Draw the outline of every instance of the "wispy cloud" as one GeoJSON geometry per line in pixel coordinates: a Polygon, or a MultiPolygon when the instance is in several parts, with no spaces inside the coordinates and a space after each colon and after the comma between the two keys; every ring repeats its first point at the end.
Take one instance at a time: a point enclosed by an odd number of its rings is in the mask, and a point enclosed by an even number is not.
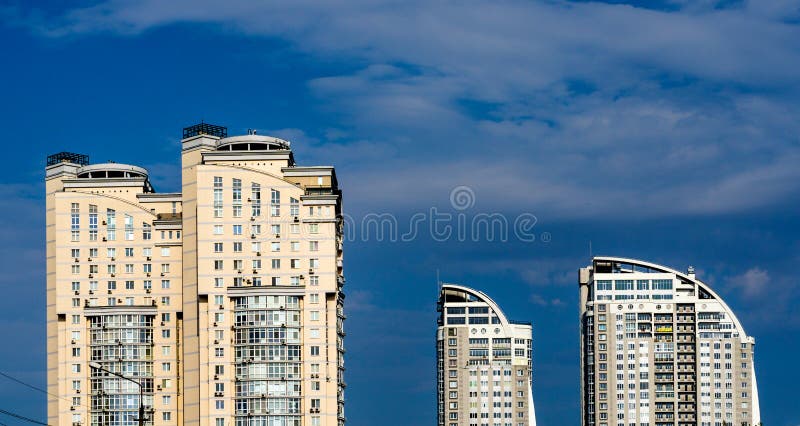
{"type": "Polygon", "coordinates": [[[493,209],[525,209],[555,217],[594,217],[620,214],[642,217],[728,213],[762,208],[800,197],[800,173],[793,167],[800,155],[797,142],[800,80],[800,31],[797,8],[784,1],[744,2],[731,7],[713,2],[663,2],[660,10],[627,5],[584,2],[475,2],[466,7],[426,2],[296,2],[289,5],[232,1],[222,5],[211,1],[174,2],[111,0],[93,6],[48,14],[24,8],[13,12],[33,30],[50,37],[84,37],[99,33],[132,36],[174,23],[204,23],[243,34],[287,40],[295,49],[325,58],[346,59],[361,66],[347,73],[310,79],[307,87],[321,107],[339,120],[335,130],[284,129],[277,133],[313,145],[312,155],[349,168],[343,182],[360,201],[356,208],[420,208],[435,203],[448,188],[471,185],[493,209]]]}

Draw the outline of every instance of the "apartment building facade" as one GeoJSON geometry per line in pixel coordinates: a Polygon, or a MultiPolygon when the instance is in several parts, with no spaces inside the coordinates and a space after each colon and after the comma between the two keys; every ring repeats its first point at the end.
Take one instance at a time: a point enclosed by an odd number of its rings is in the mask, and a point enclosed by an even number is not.
{"type": "Polygon", "coordinates": [[[437,333],[437,376],[438,426],[536,426],[536,421],[532,390],[532,325],[528,323],[509,321],[496,303],[482,292],[456,284],[442,284],[437,309],[439,313],[437,333]]]}
{"type": "Polygon", "coordinates": [[[228,137],[225,128],[204,123],[184,129],[182,144],[182,193],[155,193],[145,168],[115,163],[89,164],[87,157],[63,152],[49,157],[46,172],[47,208],[47,273],[48,391],[54,396],[47,401],[50,424],[137,425],[140,405],[145,406],[146,424],[269,426],[344,425],[344,336],[341,195],[333,166],[298,167],[288,141],[256,134],[228,137]]]}
{"type": "Polygon", "coordinates": [[[579,270],[581,336],[582,426],[756,426],[761,422],[754,362],[754,338],[747,335],[739,320],[729,307],[708,285],[697,279],[691,266],[686,273],[644,261],[613,257],[594,257],[592,265],[579,270]]]}

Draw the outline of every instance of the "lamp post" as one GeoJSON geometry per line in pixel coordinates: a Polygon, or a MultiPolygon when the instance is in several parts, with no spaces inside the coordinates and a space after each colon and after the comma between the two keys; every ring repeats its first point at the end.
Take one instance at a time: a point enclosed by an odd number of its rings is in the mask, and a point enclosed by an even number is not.
{"type": "Polygon", "coordinates": [[[143,387],[141,383],[117,373],[116,373],[105,368],[99,363],[95,362],[90,362],[89,364],[90,368],[96,369],[136,384],[139,388],[140,397],[139,402],[139,415],[138,422],[139,426],[144,426],[144,413],[145,413],[143,401],[143,387]]]}

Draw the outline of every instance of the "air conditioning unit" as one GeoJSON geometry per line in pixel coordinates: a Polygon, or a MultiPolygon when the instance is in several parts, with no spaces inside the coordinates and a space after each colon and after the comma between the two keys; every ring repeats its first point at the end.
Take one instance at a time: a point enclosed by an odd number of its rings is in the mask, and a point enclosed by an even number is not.
{"type": "Polygon", "coordinates": [[[72,339],[71,342],[71,344],[76,344],[77,343],[75,339],[72,339]]]}
{"type": "Polygon", "coordinates": [[[77,264],[79,262],[79,258],[75,258],[74,260],[77,264]]]}
{"type": "Polygon", "coordinates": [[[115,277],[115,273],[113,273],[112,272],[111,277],[115,277]]]}
{"type": "Polygon", "coordinates": [[[165,322],[163,320],[160,324],[161,326],[165,326],[165,322]]]}
{"type": "Polygon", "coordinates": [[[109,294],[113,294],[113,291],[111,290],[107,290],[108,295],[109,294]]]}
{"type": "Polygon", "coordinates": [[[294,222],[299,222],[299,218],[298,216],[294,216],[293,219],[294,222]]]}
{"type": "Polygon", "coordinates": [[[93,278],[93,274],[89,274],[88,277],[89,278],[93,278]]]}
{"type": "Polygon", "coordinates": [[[214,322],[213,325],[215,327],[218,325],[217,322],[214,322]]]}
{"type": "Polygon", "coordinates": [[[251,234],[251,239],[255,239],[256,238],[256,234],[251,234]]]}
{"type": "Polygon", "coordinates": [[[111,257],[110,259],[111,261],[115,261],[115,257],[111,257]]]}
{"type": "Polygon", "coordinates": [[[94,291],[93,290],[89,290],[88,294],[89,293],[91,295],[95,294],[94,293],[94,291]]]}
{"type": "Polygon", "coordinates": [[[75,291],[74,293],[75,295],[79,295],[80,292],[79,291],[75,291]]]}
{"type": "Polygon", "coordinates": [[[161,385],[157,385],[156,388],[159,392],[160,391],[162,390],[162,386],[161,385]]]}
{"type": "Polygon", "coordinates": [[[104,220],[100,223],[102,223],[102,225],[107,225],[106,221],[104,220]]]}
{"type": "Polygon", "coordinates": [[[146,274],[147,277],[151,277],[151,273],[149,272],[147,273],[146,274]]]}
{"type": "Polygon", "coordinates": [[[104,237],[102,237],[102,241],[105,242],[107,241],[107,239],[104,235],[104,237]]]}
{"type": "Polygon", "coordinates": [[[148,288],[147,290],[146,288],[146,293],[150,294],[152,291],[152,290],[148,288]]]}
{"type": "Polygon", "coordinates": [[[219,305],[219,309],[222,310],[224,310],[224,305],[219,305]]]}
{"type": "Polygon", "coordinates": [[[90,257],[86,259],[90,262],[92,261],[92,258],[90,257]]]}
{"type": "Polygon", "coordinates": [[[80,394],[81,393],[80,389],[76,389],[76,393],[80,394]]]}
{"type": "Polygon", "coordinates": [[[165,275],[164,271],[163,273],[162,271],[160,274],[161,277],[164,277],[165,275]]]}
{"type": "MultiPolygon", "coordinates": [[[[219,340],[214,340],[213,343],[215,344],[219,344],[219,340]]],[[[215,378],[216,380],[216,376],[215,374],[215,378]]]]}
{"type": "Polygon", "coordinates": [[[242,270],[240,269],[236,271],[240,274],[242,273],[242,270]]]}
{"type": "Polygon", "coordinates": [[[147,256],[146,259],[147,261],[151,261],[151,256],[147,256]]]}
{"type": "Polygon", "coordinates": [[[261,256],[261,252],[260,251],[256,253],[257,256],[261,256]]]}
{"type": "Polygon", "coordinates": [[[275,234],[275,238],[280,238],[280,234],[275,234]]]}

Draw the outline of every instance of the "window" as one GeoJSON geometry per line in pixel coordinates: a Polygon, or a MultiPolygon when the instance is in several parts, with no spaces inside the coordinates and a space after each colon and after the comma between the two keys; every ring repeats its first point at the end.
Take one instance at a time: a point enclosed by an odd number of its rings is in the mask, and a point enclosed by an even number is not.
{"type": "Polygon", "coordinates": [[[299,251],[299,242],[293,241],[294,242],[290,242],[290,251],[295,252],[299,251]]]}
{"type": "Polygon", "coordinates": [[[217,305],[224,305],[224,296],[222,295],[215,295],[214,298],[214,304],[217,305]]]}
{"type": "Polygon", "coordinates": [[[271,191],[271,205],[270,203],[271,216],[274,217],[280,216],[280,191],[273,189],[271,191]]]}
{"type": "Polygon", "coordinates": [[[73,292],[77,292],[80,291],[80,282],[73,281],[71,285],[71,288],[73,292]]]}
{"type": "Polygon", "coordinates": [[[134,288],[134,281],[128,280],[129,281],[125,281],[125,289],[128,290],[133,290],[134,288]]]}
{"type": "Polygon", "coordinates": [[[232,187],[233,215],[235,217],[241,217],[242,212],[242,184],[241,179],[234,178],[232,181],[232,187]]]}
{"type": "Polygon", "coordinates": [[[290,215],[293,216],[299,216],[299,200],[294,198],[290,198],[290,215]]]}
{"type": "Polygon", "coordinates": [[[143,272],[148,274],[152,272],[152,264],[146,263],[144,264],[143,265],[143,272]]]}
{"type": "Polygon", "coordinates": [[[130,241],[134,239],[134,235],[133,218],[131,215],[126,215],[124,216],[125,238],[126,241],[130,241]]]}
{"type": "Polygon", "coordinates": [[[233,251],[236,253],[241,253],[242,251],[242,242],[234,242],[233,245],[233,251]]]}
{"type": "Polygon", "coordinates": [[[222,177],[215,176],[213,179],[213,207],[214,217],[218,218],[222,217],[223,204],[222,183],[222,177]]]}
{"type": "Polygon", "coordinates": [[[168,264],[161,264],[161,273],[169,273],[170,269],[170,265],[168,264]]]}
{"type": "Polygon", "coordinates": [[[277,286],[281,285],[280,281],[280,277],[271,277],[271,283],[273,286],[277,286]]]}
{"type": "Polygon", "coordinates": [[[319,242],[317,241],[309,241],[309,250],[313,252],[320,250],[319,249],[319,242]]]}
{"type": "Polygon", "coordinates": [[[222,235],[223,233],[223,225],[214,225],[213,228],[213,234],[216,235],[222,235]]]}
{"type": "Polygon", "coordinates": [[[96,241],[98,233],[98,211],[96,205],[89,205],[89,241],[96,241]]]}
{"type": "Polygon", "coordinates": [[[152,238],[152,227],[151,225],[147,223],[143,223],[142,234],[142,239],[145,240],[151,240],[152,238]]]}
{"type": "Polygon", "coordinates": [[[164,257],[169,257],[170,255],[170,248],[168,247],[162,247],[161,250],[161,256],[164,257]]]}
{"type": "Polygon", "coordinates": [[[318,268],[319,266],[319,259],[317,258],[313,258],[309,259],[309,267],[312,268],[318,268]]]}
{"type": "Polygon", "coordinates": [[[222,288],[224,285],[224,279],[220,277],[216,277],[215,279],[214,277],[214,287],[217,288],[222,288]]]}
{"type": "Polygon", "coordinates": [[[319,311],[311,311],[310,314],[310,320],[313,321],[318,321],[319,319],[319,311]]]}
{"type": "Polygon", "coordinates": [[[673,288],[673,281],[670,279],[656,279],[652,280],[652,286],[653,290],[672,290],[673,288]]]}
{"type": "Polygon", "coordinates": [[[319,233],[319,224],[317,223],[313,223],[309,224],[309,233],[311,234],[315,234],[319,233]]]}
{"type": "Polygon", "coordinates": [[[170,297],[168,296],[163,296],[161,299],[161,304],[167,306],[170,304],[170,297]]]}
{"type": "Polygon", "coordinates": [[[298,234],[300,230],[300,228],[299,224],[292,223],[294,224],[290,224],[290,233],[293,234],[298,234]]]}
{"type": "Polygon", "coordinates": [[[213,244],[214,250],[215,253],[219,253],[223,252],[223,243],[221,242],[217,242],[213,244]]]}
{"type": "Polygon", "coordinates": [[[309,303],[310,303],[314,304],[319,303],[319,294],[317,293],[311,293],[309,297],[309,303]]]}
{"type": "Polygon", "coordinates": [[[252,183],[251,188],[251,198],[252,216],[257,217],[261,215],[261,188],[260,184],[256,183],[252,183]]]}
{"type": "Polygon", "coordinates": [[[313,276],[309,276],[309,285],[314,286],[318,286],[319,284],[319,276],[311,275],[313,276]]]}
{"type": "Polygon", "coordinates": [[[152,289],[152,281],[150,280],[144,280],[143,283],[143,287],[145,290],[149,290],[152,289]]]}
{"type": "Polygon", "coordinates": [[[114,241],[116,238],[116,219],[115,210],[111,209],[107,209],[107,241],[114,241]]]}
{"type": "Polygon", "coordinates": [[[271,268],[274,269],[280,269],[280,259],[272,259],[271,262],[271,268]]]}
{"type": "Polygon", "coordinates": [[[71,241],[79,241],[80,229],[80,212],[78,203],[71,203],[71,241]]]}
{"type": "Polygon", "coordinates": [[[311,356],[319,356],[320,352],[320,347],[318,346],[311,346],[310,348],[311,356]]]}
{"type": "Polygon", "coordinates": [[[271,244],[271,248],[272,252],[279,252],[280,250],[280,242],[272,242],[271,244]]]}
{"type": "Polygon", "coordinates": [[[169,289],[170,287],[170,280],[161,280],[161,288],[164,289],[169,289]]]}
{"type": "Polygon", "coordinates": [[[107,289],[110,290],[116,290],[117,286],[116,285],[116,281],[108,281],[107,284],[107,289]]]}
{"type": "Polygon", "coordinates": [[[217,270],[222,270],[224,265],[223,262],[223,260],[215,260],[214,263],[214,269],[217,270]]]}
{"type": "Polygon", "coordinates": [[[232,230],[233,228],[233,235],[242,235],[242,225],[233,225],[232,230]]]}
{"type": "Polygon", "coordinates": [[[167,411],[163,412],[162,413],[162,420],[165,421],[170,421],[171,419],[171,412],[167,411]]]}

